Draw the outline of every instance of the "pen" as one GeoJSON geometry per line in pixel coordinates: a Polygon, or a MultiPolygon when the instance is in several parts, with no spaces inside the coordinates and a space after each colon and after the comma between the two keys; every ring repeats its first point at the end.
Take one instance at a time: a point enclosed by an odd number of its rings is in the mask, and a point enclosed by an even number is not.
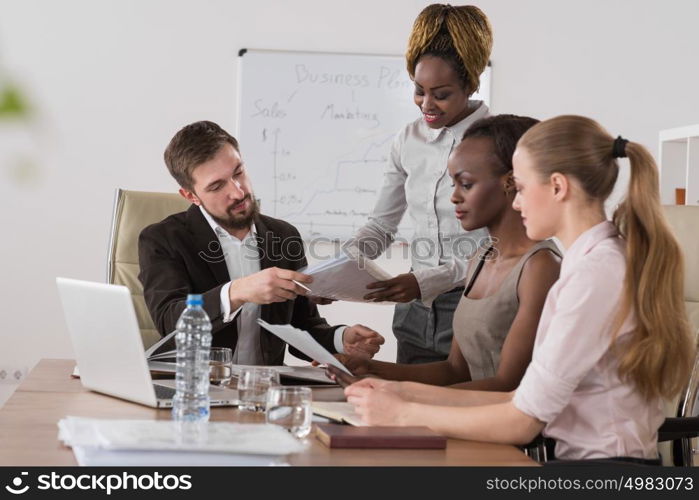
{"type": "Polygon", "coordinates": [[[292,280],[293,282],[304,289],[309,292],[312,292],[312,290],[303,284],[298,282],[299,281],[293,280],[292,280]]]}

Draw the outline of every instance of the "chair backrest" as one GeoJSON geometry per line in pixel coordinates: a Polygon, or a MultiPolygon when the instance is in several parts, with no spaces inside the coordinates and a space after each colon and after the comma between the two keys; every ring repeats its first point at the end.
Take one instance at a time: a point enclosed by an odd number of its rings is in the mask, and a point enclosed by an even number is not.
{"type": "Polygon", "coordinates": [[[699,330],[699,206],[665,206],[665,215],[684,253],[685,277],[685,301],[691,324],[695,331],[699,330]]]}
{"type": "Polygon", "coordinates": [[[141,192],[117,189],[115,199],[108,258],[107,283],[125,285],[130,290],[137,316],[139,326],[145,349],[149,347],[161,338],[154,325],[144,300],[142,286],[138,278],[140,269],[138,255],[138,239],[142,230],[149,225],[160,221],[172,214],[186,210],[191,205],[177,193],[141,192]]]}
{"type": "MultiPolygon", "coordinates": [[[[667,205],[664,209],[666,217],[679,243],[684,255],[685,277],[685,303],[691,326],[694,332],[699,336],[699,256],[699,214],[699,206],[667,205]]],[[[666,407],[666,417],[690,417],[696,413],[696,402],[699,383],[699,355],[695,361],[693,373],[684,392],[676,400],[667,402],[666,407]]],[[[664,464],[666,464],[667,451],[662,450],[664,464]]]]}

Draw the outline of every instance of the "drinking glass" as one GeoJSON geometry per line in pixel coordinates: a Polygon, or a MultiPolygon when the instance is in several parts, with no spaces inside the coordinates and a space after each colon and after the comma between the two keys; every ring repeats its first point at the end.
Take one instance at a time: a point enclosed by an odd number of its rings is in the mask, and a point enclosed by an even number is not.
{"type": "Polygon", "coordinates": [[[278,371],[270,368],[256,367],[245,367],[240,370],[238,381],[238,390],[240,402],[239,409],[250,411],[265,411],[266,403],[267,392],[269,388],[279,385],[279,375],[278,371]]]}
{"type": "Polygon", "coordinates": [[[311,432],[312,411],[311,407],[312,395],[311,389],[307,387],[293,387],[277,386],[269,388],[267,395],[266,422],[272,424],[280,425],[297,438],[304,438],[311,432]]]}
{"type": "Polygon", "coordinates": [[[232,375],[232,349],[224,347],[211,347],[209,359],[209,379],[211,384],[219,386],[226,386],[231,381],[232,375]]]}

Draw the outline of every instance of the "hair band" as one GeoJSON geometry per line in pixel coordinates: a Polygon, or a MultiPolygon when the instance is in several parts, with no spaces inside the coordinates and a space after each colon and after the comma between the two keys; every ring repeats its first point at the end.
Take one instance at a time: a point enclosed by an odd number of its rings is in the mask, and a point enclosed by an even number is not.
{"type": "Polygon", "coordinates": [[[626,158],[626,145],[629,141],[623,138],[619,135],[614,141],[613,145],[613,149],[612,153],[614,158],[626,158]]]}

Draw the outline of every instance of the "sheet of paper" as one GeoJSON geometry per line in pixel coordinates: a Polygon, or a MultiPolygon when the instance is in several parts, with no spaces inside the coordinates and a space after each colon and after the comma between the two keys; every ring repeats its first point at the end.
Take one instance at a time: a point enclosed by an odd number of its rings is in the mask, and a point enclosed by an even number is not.
{"type": "Polygon", "coordinates": [[[334,366],[351,376],[353,374],[329,352],[322,346],[307,332],[289,325],[272,325],[261,319],[258,319],[258,324],[267,330],[276,335],[289,344],[298,349],[312,359],[320,363],[334,366]]]}
{"type": "MultiPolygon", "coordinates": [[[[320,367],[306,366],[291,366],[265,365],[264,367],[277,371],[282,377],[287,376],[302,380],[304,380],[326,384],[337,384],[325,374],[325,369],[320,367]]],[[[242,368],[253,366],[253,365],[243,365],[234,364],[232,367],[233,375],[237,376],[242,368]]]]}
{"type": "Polygon", "coordinates": [[[59,421],[59,439],[69,446],[118,450],[165,451],[169,450],[267,455],[284,455],[303,451],[304,445],[281,427],[269,424],[244,424],[224,422],[208,422],[195,428],[196,432],[183,433],[176,422],[169,420],[115,420],[68,417],[59,421]]]}
{"type": "Polygon", "coordinates": [[[238,466],[254,466],[285,465],[287,452],[294,453],[302,450],[304,446],[281,428],[271,430],[277,435],[272,436],[266,424],[250,424],[208,423],[204,425],[203,440],[196,446],[178,443],[173,421],[106,420],[72,417],[67,417],[59,421],[59,439],[72,448],[79,466],[205,466],[209,465],[238,466]],[[224,440],[211,447],[211,440],[224,440]],[[255,441],[262,437],[262,442],[255,441]]]}
{"type": "Polygon", "coordinates": [[[166,362],[154,360],[149,360],[148,363],[149,370],[154,372],[169,373],[176,373],[176,363],[172,362],[166,362]]]}
{"type": "MultiPolygon", "coordinates": [[[[392,302],[372,302],[364,300],[364,296],[374,291],[366,288],[368,284],[389,279],[391,275],[382,269],[374,262],[358,254],[344,255],[322,262],[317,265],[299,271],[314,277],[314,282],[303,286],[309,290],[311,295],[330,299],[379,304],[392,304],[392,302]]],[[[347,249],[348,252],[353,249],[347,249]]]]}
{"type": "Polygon", "coordinates": [[[193,466],[199,467],[208,466],[279,466],[288,465],[284,456],[247,454],[218,453],[214,452],[175,451],[109,450],[91,447],[75,446],[73,451],[79,466],[143,466],[150,467],[193,466]]]}
{"type": "Polygon", "coordinates": [[[162,338],[145,351],[145,355],[148,360],[153,354],[157,356],[156,351],[160,353],[169,352],[173,352],[171,348],[174,346],[174,335],[176,334],[176,330],[175,330],[162,338]]]}
{"type": "Polygon", "coordinates": [[[291,377],[303,380],[313,381],[326,384],[337,384],[325,374],[325,368],[309,366],[284,366],[279,367],[280,375],[291,377]]]}

